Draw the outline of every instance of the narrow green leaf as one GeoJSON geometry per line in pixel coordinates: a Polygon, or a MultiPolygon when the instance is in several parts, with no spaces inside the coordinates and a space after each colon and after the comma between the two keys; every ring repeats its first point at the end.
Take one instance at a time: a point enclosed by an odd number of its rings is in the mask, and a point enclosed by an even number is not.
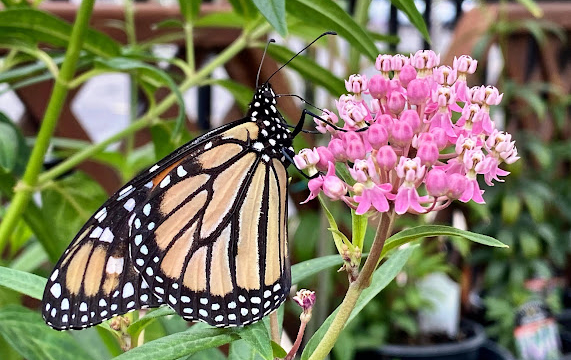
{"type": "Polygon", "coordinates": [[[123,71],[137,71],[141,77],[140,81],[149,81],[143,76],[149,76],[163,85],[168,87],[175,95],[177,99],[179,109],[175,127],[173,131],[173,137],[180,132],[185,121],[185,107],[182,95],[177,85],[171,77],[167,73],[162,70],[135,59],[118,57],[107,60],[97,59],[96,63],[114,70],[123,71]]]}
{"type": "MultiPolygon", "coordinates": [[[[372,278],[371,285],[362,292],[346,324],[349,324],[368,303],[386,287],[396,276],[400,271],[412,253],[416,246],[412,246],[397,251],[384,263],[375,271],[372,278]]],[[[308,359],[317,346],[321,341],[340,308],[337,308],[324,322],[311,338],[307,344],[301,356],[302,360],[308,359]]]]}
{"type": "MultiPolygon", "coordinates": [[[[17,8],[19,9],[10,9],[0,12],[0,32],[6,35],[11,34],[23,33],[31,37],[37,42],[47,43],[52,45],[64,47],[68,44],[72,28],[70,24],[46,12],[33,9],[17,8]]],[[[89,52],[104,57],[110,57],[117,56],[120,52],[120,45],[105,34],[91,29],[89,29],[87,34],[84,39],[83,48],[89,52]]]]}
{"type": "Polygon", "coordinates": [[[233,8],[235,12],[241,15],[246,19],[252,19],[255,15],[257,12],[256,6],[254,4],[252,0],[229,0],[229,1],[233,8]]]}
{"type": "Polygon", "coordinates": [[[155,24],[153,24],[152,28],[155,29],[175,28],[180,29],[183,27],[183,22],[177,19],[167,19],[155,24]]]}
{"type": "Polygon", "coordinates": [[[543,11],[541,8],[535,1],[531,0],[516,0],[525,7],[535,18],[539,18],[543,17],[543,11]]]}
{"type": "Polygon", "coordinates": [[[194,22],[194,27],[220,27],[241,28],[245,25],[244,18],[235,12],[218,12],[206,15],[201,17],[194,22]]]}
{"type": "Polygon", "coordinates": [[[317,196],[321,204],[330,225],[329,229],[332,233],[337,250],[340,255],[342,252],[342,243],[348,244],[349,242],[345,235],[339,232],[337,224],[335,219],[327,207],[325,202],[321,196],[317,196]]]}
{"type": "Polygon", "coordinates": [[[41,243],[37,242],[33,242],[26,247],[10,264],[10,268],[21,271],[27,272],[31,272],[35,270],[48,260],[47,254],[41,243]]]}
{"type": "Polygon", "coordinates": [[[239,339],[239,336],[231,330],[223,329],[203,328],[195,331],[192,329],[198,325],[195,325],[187,331],[177,333],[146,343],[127,352],[115,358],[114,360],[176,360],[182,357],[191,355],[205,349],[217,347],[239,339]]]}
{"type": "Polygon", "coordinates": [[[328,0],[290,0],[286,2],[286,10],[292,15],[303,21],[310,21],[314,24],[320,26],[324,29],[333,30],[346,39],[352,46],[356,47],[371,60],[375,60],[378,55],[378,51],[373,41],[367,32],[363,29],[335,2],[328,0]]]}
{"type": "Polygon", "coordinates": [[[10,305],[0,309],[0,333],[9,344],[19,353],[25,358],[29,360],[44,360],[49,359],[68,360],[88,360],[92,359],[76,341],[67,333],[54,330],[47,326],[38,313],[22,307],[18,305],[10,305]]]}
{"type": "Polygon", "coordinates": [[[273,352],[273,358],[277,358],[282,359],[286,357],[287,355],[287,353],[280,345],[273,341],[271,341],[271,345],[273,352]]]}
{"type": "Polygon", "coordinates": [[[353,236],[352,241],[353,245],[358,246],[361,251],[363,251],[363,244],[367,229],[368,219],[367,215],[357,215],[353,209],[351,209],[352,223],[352,232],[353,236]]]}
{"type": "Polygon", "coordinates": [[[508,246],[496,239],[489,236],[475,233],[468,231],[462,230],[448,226],[440,225],[423,225],[404,230],[390,237],[386,242],[381,255],[381,258],[391,250],[409,242],[426,237],[446,235],[453,236],[459,236],[474,242],[489,246],[506,248],[508,246]]]}
{"type": "MultiPolygon", "coordinates": [[[[344,82],[328,70],[324,68],[308,57],[304,56],[299,56],[287,66],[295,70],[305,79],[309,80],[314,84],[324,87],[331,95],[337,96],[346,92],[344,82]]],[[[273,58],[279,62],[284,63],[293,57],[296,54],[284,46],[277,45],[268,46],[268,54],[273,58]]]]}
{"type": "Polygon", "coordinates": [[[404,13],[411,22],[421,34],[426,41],[430,43],[431,42],[430,35],[427,28],[422,15],[416,7],[414,1],[408,0],[391,0],[392,4],[404,13]]]}
{"type": "Polygon", "coordinates": [[[47,279],[41,277],[37,275],[0,266],[0,285],[36,299],[41,300],[42,298],[47,279]]]}
{"type": "Polygon", "coordinates": [[[284,38],[287,34],[287,25],[285,17],[286,16],[285,5],[285,0],[253,0],[254,4],[274,29],[284,38]]]}
{"type": "Polygon", "coordinates": [[[211,349],[206,349],[188,357],[186,360],[226,360],[226,357],[219,349],[215,348],[209,348],[211,349]]]}
{"type": "Polygon", "coordinates": [[[262,320],[253,324],[247,326],[235,331],[236,334],[242,339],[249,343],[252,348],[266,360],[273,360],[273,350],[271,345],[271,341],[269,336],[268,331],[262,320]]]}
{"type": "Polygon", "coordinates": [[[8,172],[12,170],[16,162],[18,150],[18,145],[17,132],[12,125],[0,122],[0,168],[8,172]]]}
{"type": "Polygon", "coordinates": [[[176,312],[172,308],[167,306],[163,306],[146,314],[145,316],[132,323],[128,328],[128,331],[131,336],[137,335],[145,328],[158,318],[161,317],[171,315],[176,315],[176,312]]]}

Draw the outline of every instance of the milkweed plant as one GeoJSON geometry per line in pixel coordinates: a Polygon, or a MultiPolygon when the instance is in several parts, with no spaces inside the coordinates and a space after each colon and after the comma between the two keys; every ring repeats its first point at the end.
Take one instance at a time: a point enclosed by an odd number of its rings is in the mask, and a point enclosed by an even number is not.
{"type": "MultiPolygon", "coordinates": [[[[454,59],[452,66],[440,65],[440,56],[429,50],[422,50],[409,57],[402,55],[379,55],[374,66],[380,72],[369,78],[360,74],[351,75],[344,83],[348,93],[340,96],[335,102],[335,111],[325,109],[320,116],[314,118],[317,130],[331,138],[326,146],[302,150],[293,158],[296,166],[312,178],[307,182],[310,194],[304,203],[319,197],[325,207],[325,199],[342,202],[353,211],[353,226],[369,218],[378,218],[378,225],[375,239],[370,249],[363,249],[363,238],[358,229],[353,228],[352,242],[339,232],[334,218],[327,212],[337,248],[344,260],[350,284],[344,300],[320,343],[316,347],[310,359],[320,359],[328,352],[357,304],[360,293],[370,285],[373,272],[387,251],[405,242],[410,229],[390,237],[395,217],[409,213],[418,215],[445,209],[454,201],[484,203],[480,180],[490,187],[510,173],[500,165],[513,163],[519,159],[515,143],[509,133],[498,129],[490,114],[490,108],[501,103],[502,95],[494,86],[468,86],[466,77],[476,71],[477,61],[466,55],[454,59]],[[364,265],[360,267],[361,254],[366,250],[370,251],[364,265]]],[[[458,230],[442,227],[430,235],[444,235],[458,230]]],[[[483,241],[479,238],[467,237],[493,246],[499,243],[483,241]]]]}

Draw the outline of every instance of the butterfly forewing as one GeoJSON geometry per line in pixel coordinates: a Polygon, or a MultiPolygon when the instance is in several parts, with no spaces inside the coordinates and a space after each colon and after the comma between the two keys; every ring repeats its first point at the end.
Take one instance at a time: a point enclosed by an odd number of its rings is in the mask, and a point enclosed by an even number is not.
{"type": "Polygon", "coordinates": [[[200,320],[216,326],[237,326],[253,322],[279,307],[289,291],[290,281],[285,222],[287,218],[287,178],[284,165],[276,158],[279,154],[270,150],[269,154],[257,147],[259,127],[255,122],[239,122],[233,127],[202,145],[196,156],[183,161],[170,171],[152,192],[148,201],[135,216],[132,242],[135,265],[149,284],[153,292],[187,320],[200,320]]]}

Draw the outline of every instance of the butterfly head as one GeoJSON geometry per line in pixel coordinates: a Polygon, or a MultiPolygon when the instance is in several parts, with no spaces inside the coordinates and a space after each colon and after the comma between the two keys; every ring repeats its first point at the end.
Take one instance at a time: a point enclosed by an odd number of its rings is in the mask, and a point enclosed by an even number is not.
{"type": "Polygon", "coordinates": [[[258,86],[249,107],[250,116],[259,118],[265,115],[274,116],[279,116],[276,107],[277,102],[276,99],[276,95],[272,88],[270,84],[267,82],[259,86],[258,86]]]}

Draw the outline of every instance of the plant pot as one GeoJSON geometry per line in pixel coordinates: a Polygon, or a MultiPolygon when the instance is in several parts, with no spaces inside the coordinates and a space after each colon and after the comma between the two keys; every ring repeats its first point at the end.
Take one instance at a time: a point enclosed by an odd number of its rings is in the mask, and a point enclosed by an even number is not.
{"type": "Polygon", "coordinates": [[[460,326],[461,330],[467,335],[466,339],[457,342],[440,344],[416,346],[410,345],[392,345],[394,344],[385,345],[376,350],[361,354],[356,358],[360,360],[371,359],[394,360],[392,359],[409,360],[479,360],[479,350],[487,339],[484,330],[482,326],[474,322],[466,320],[462,320],[460,326]]]}
{"type": "Polygon", "coordinates": [[[487,340],[480,349],[479,352],[478,360],[515,360],[515,358],[508,350],[494,342],[490,340],[487,340]]]}

